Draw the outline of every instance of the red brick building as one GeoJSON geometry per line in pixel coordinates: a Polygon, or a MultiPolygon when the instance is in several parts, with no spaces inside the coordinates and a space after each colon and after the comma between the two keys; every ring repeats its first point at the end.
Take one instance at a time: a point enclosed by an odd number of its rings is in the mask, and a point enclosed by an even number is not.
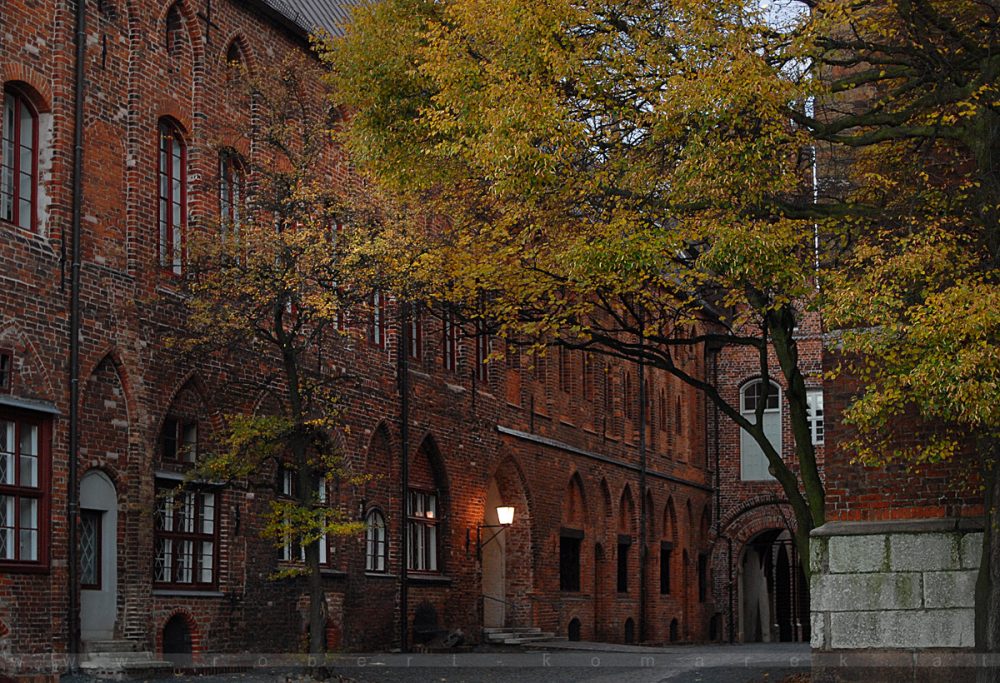
{"type": "MultiPolygon", "coordinates": [[[[228,414],[259,409],[259,399],[233,390],[240,368],[187,365],[162,341],[176,321],[169,302],[182,269],[185,232],[225,210],[224,169],[216,141],[246,116],[222,93],[228,61],[239,58],[250,68],[308,48],[307,30],[343,20],[342,7],[303,0],[100,0],[86,4],[81,183],[74,185],[75,16],[73,4],[9,0],[0,4],[0,70],[4,90],[3,173],[0,194],[0,658],[8,671],[62,670],[78,629],[84,646],[109,642],[155,653],[293,652],[303,649],[305,586],[301,579],[273,579],[274,572],[297,561],[295,549],[276,548],[258,536],[267,496],[209,487],[159,502],[155,492],[177,485],[177,454],[209,440],[228,414]],[[79,586],[72,585],[69,558],[72,236],[75,207],[80,213],[78,424],[79,586]]],[[[367,485],[328,490],[330,502],[369,524],[364,538],[330,539],[322,546],[329,611],[328,642],[334,648],[381,649],[400,646],[400,534],[409,534],[407,624],[421,605],[432,605],[440,627],[479,642],[483,627],[534,626],[572,639],[660,642],[717,639],[800,639],[808,636],[807,608],[787,533],[795,521],[749,445],[693,390],[657,372],[647,372],[646,448],[639,448],[638,368],[577,353],[552,353],[530,366],[511,352],[504,363],[480,364],[496,340],[460,336],[428,316],[408,357],[410,387],[408,506],[402,504],[397,330],[391,301],[379,339],[362,329],[337,363],[365,370],[363,382],[347,393],[347,459],[374,477],[367,485]],[[500,503],[515,507],[513,524],[478,553],[477,540],[491,537],[500,503]]],[[[733,401],[757,399],[753,358],[694,347],[679,352],[687,371],[718,383],[733,401]]],[[[819,328],[803,326],[803,344],[816,386],[821,365],[819,328]]],[[[788,453],[793,442],[779,397],[770,427],[788,453]]],[[[226,139],[234,149],[247,149],[248,140],[226,139]]]]}

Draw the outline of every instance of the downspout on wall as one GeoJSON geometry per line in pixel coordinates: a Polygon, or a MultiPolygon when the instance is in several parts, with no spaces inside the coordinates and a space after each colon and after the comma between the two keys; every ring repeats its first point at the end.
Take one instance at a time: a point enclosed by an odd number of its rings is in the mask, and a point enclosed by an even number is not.
{"type": "Polygon", "coordinates": [[[409,305],[402,301],[398,301],[398,316],[399,328],[397,352],[398,379],[400,396],[400,497],[401,505],[400,516],[401,520],[400,533],[400,584],[399,588],[400,604],[400,621],[399,625],[400,651],[404,653],[409,652],[408,615],[408,568],[407,563],[408,549],[407,545],[409,457],[409,366],[408,362],[409,346],[409,305]]]}
{"type": "Polygon", "coordinates": [[[69,336],[69,420],[67,516],[68,524],[68,613],[67,617],[68,639],[68,663],[70,671],[75,673],[78,668],[80,647],[78,538],[79,492],[78,480],[79,416],[80,295],[82,190],[86,38],[86,0],[75,0],[75,15],[74,136],[72,194],[70,315],[69,336]]]}
{"type": "MultiPolygon", "coordinates": [[[[638,605],[639,617],[639,642],[645,642],[647,637],[646,609],[647,601],[647,569],[646,564],[648,559],[647,538],[647,525],[646,486],[647,462],[646,423],[648,418],[646,411],[645,362],[643,352],[643,335],[639,334],[639,364],[638,371],[639,399],[639,507],[640,511],[639,528],[639,601],[638,605]]],[[[640,331],[643,323],[640,319],[640,331]]]]}

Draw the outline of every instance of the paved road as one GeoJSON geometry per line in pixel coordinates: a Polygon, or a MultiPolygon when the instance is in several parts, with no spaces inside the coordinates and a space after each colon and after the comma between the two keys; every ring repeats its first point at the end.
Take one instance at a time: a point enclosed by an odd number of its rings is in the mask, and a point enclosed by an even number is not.
{"type": "MultiPolygon", "coordinates": [[[[556,646],[505,652],[419,655],[384,654],[334,657],[331,672],[358,683],[659,683],[779,683],[789,676],[808,672],[809,650],[807,645],[788,644],[728,646],[724,645],[648,648],[586,643],[567,643],[556,646]]],[[[269,683],[275,681],[302,681],[301,677],[259,672],[241,674],[196,678],[201,683],[269,683]]]]}

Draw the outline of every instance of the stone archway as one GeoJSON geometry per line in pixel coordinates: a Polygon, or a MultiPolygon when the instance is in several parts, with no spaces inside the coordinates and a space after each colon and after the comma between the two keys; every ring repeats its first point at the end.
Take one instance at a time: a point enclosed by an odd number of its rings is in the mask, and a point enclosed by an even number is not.
{"type": "Polygon", "coordinates": [[[113,639],[117,613],[118,584],[117,569],[117,492],[110,478],[101,470],[91,470],[81,479],[80,488],[81,517],[79,538],[80,546],[80,582],[81,586],[80,609],[81,637],[83,641],[108,640],[113,639]]]}
{"type": "Polygon", "coordinates": [[[531,610],[527,597],[533,587],[531,562],[531,511],[523,480],[515,464],[507,459],[499,467],[487,485],[483,522],[481,537],[481,566],[482,570],[481,589],[483,626],[489,628],[530,625],[531,610]],[[512,506],[514,510],[513,524],[500,529],[497,510],[498,506],[512,506]]]}
{"type": "Polygon", "coordinates": [[[791,534],[785,529],[770,529],[757,534],[744,547],[739,566],[739,630],[741,642],[797,642],[809,639],[809,615],[803,609],[806,586],[802,569],[791,534]]]}

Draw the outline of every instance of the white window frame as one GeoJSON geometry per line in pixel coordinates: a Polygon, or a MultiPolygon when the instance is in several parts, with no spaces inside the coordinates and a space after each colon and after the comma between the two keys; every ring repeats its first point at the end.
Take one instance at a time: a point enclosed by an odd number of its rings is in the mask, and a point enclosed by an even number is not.
{"type": "Polygon", "coordinates": [[[808,420],[810,429],[811,441],[812,445],[823,445],[825,440],[824,398],[822,389],[808,389],[806,395],[808,415],[808,420]]]}
{"type": "MultiPolygon", "coordinates": [[[[747,432],[740,428],[740,451],[741,481],[774,481],[774,477],[768,470],[769,462],[756,440],[747,432]]],[[[772,439],[771,442],[777,453],[782,454],[782,389],[777,383],[770,381],[771,387],[775,390],[775,394],[768,392],[764,397],[769,400],[771,396],[776,394],[776,407],[765,407],[763,421],[765,432],[769,429],[777,436],[776,440],[772,439]],[[776,420],[777,424],[772,423],[776,420]]],[[[758,379],[745,383],[740,389],[740,411],[742,416],[751,422],[755,422],[755,406],[748,405],[748,394],[756,387],[762,385],[764,380],[758,379]]]]}

